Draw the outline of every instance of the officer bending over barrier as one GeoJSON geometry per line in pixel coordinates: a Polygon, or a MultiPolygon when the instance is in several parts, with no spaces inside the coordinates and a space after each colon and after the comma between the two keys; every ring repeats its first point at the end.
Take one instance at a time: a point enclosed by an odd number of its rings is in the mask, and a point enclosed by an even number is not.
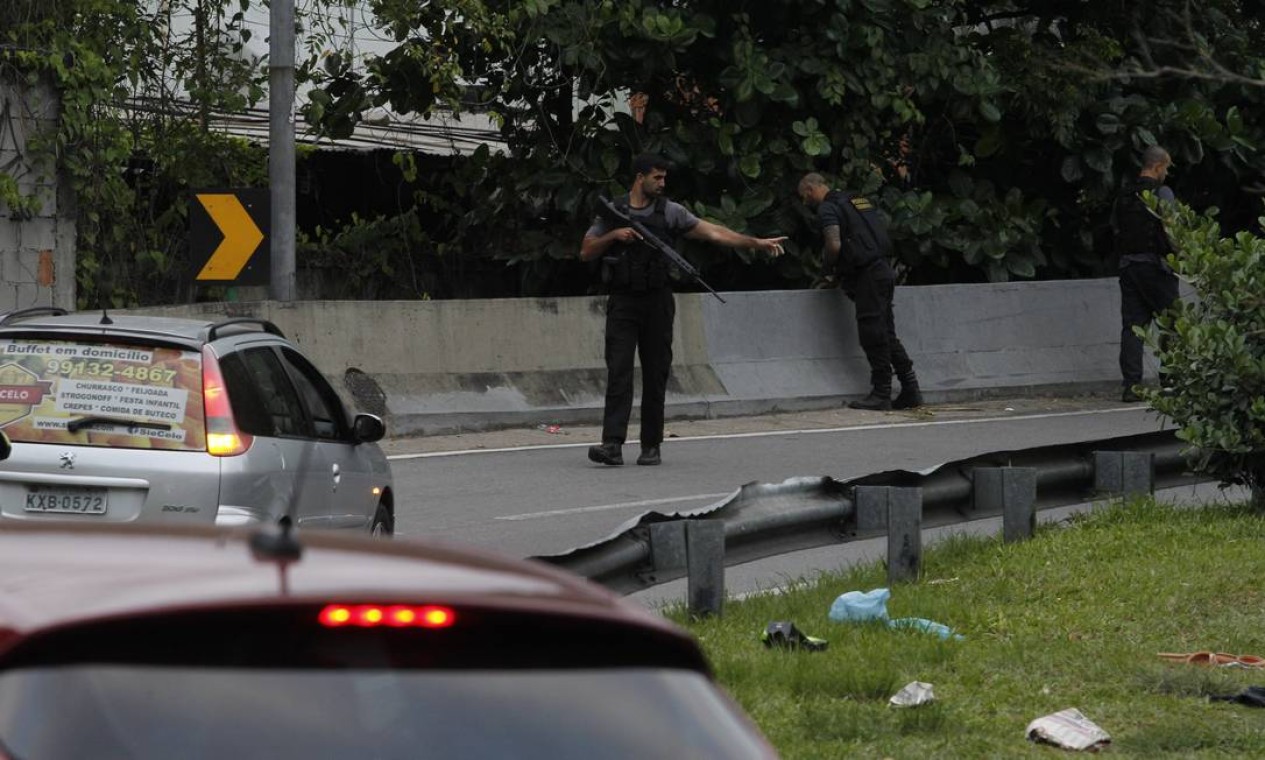
{"type": "Polygon", "coordinates": [[[603,284],[609,293],[606,309],[605,358],[608,374],[601,444],[588,448],[589,460],[606,465],[623,465],[622,448],[626,438],[633,400],[634,352],[639,354],[642,367],[642,391],[639,465],[660,465],[666,386],[672,361],[672,346],[675,305],[667,257],[620,216],[636,221],[661,241],[675,249],[678,235],[734,248],[754,248],[779,257],[785,237],[755,238],[696,217],[683,206],[663,197],[669,163],[658,155],[642,154],[633,160],[634,177],[629,194],[615,200],[616,214],[599,214],[583,238],[580,256],[585,262],[601,258],[603,284]]]}
{"type": "Polygon", "coordinates": [[[798,193],[802,201],[811,208],[815,208],[824,240],[823,253],[827,266],[834,268],[845,292],[855,304],[859,340],[871,369],[871,392],[864,398],[850,403],[849,407],[866,410],[906,409],[921,406],[923,402],[912,362],[895,331],[893,308],[895,273],[887,259],[892,250],[885,219],[867,198],[831,189],[821,174],[808,173],[798,183],[798,193]],[[901,389],[895,400],[891,399],[893,368],[900,381],[901,389]]]}

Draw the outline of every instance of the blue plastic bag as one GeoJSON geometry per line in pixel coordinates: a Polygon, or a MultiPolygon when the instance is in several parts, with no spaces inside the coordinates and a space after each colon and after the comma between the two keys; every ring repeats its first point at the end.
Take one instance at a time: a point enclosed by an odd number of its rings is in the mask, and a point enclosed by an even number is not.
{"type": "Polygon", "coordinates": [[[886,588],[878,588],[867,592],[853,591],[847,592],[839,596],[833,603],[829,612],[829,618],[836,622],[856,622],[874,620],[887,620],[886,602],[890,596],[890,591],[886,588]]]}
{"type": "Polygon", "coordinates": [[[955,640],[964,640],[963,636],[952,631],[949,627],[937,622],[921,618],[902,618],[889,620],[888,625],[892,628],[901,628],[917,630],[936,635],[943,640],[947,640],[951,638],[955,640]]]}

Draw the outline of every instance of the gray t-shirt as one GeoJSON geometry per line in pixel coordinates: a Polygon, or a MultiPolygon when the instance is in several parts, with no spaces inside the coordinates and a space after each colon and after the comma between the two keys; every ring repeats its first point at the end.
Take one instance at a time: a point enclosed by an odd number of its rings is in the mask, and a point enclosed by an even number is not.
{"type": "MultiPolygon", "coordinates": [[[[693,229],[700,221],[698,217],[693,214],[682,205],[667,199],[664,210],[664,214],[667,224],[670,229],[684,233],[693,229]]],[[[594,219],[591,226],[586,233],[586,236],[598,237],[620,226],[609,222],[599,214],[594,219]]],[[[629,216],[638,221],[642,221],[653,214],[654,202],[643,208],[629,207],[629,216]]]]}

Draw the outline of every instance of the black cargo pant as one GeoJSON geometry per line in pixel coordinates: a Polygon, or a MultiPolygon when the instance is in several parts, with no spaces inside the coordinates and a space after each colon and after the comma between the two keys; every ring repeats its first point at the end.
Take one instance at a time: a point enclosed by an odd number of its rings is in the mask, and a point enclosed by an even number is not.
{"type": "Polygon", "coordinates": [[[1119,359],[1124,388],[1128,389],[1141,382],[1143,373],[1143,342],[1133,331],[1134,326],[1147,327],[1157,314],[1171,306],[1178,298],[1178,277],[1159,263],[1129,262],[1119,272],[1122,326],[1119,359]]]}
{"type": "Polygon", "coordinates": [[[893,370],[903,383],[913,379],[913,364],[895,331],[893,308],[895,273],[886,260],[880,259],[845,280],[845,292],[854,301],[860,344],[870,366],[872,394],[891,397],[893,370]]]}
{"type": "Polygon", "coordinates": [[[640,441],[642,446],[659,446],[663,441],[665,395],[672,359],[672,345],[675,304],[673,293],[668,287],[638,293],[614,293],[609,296],[606,308],[605,357],[608,373],[602,436],[603,443],[623,444],[626,439],[633,399],[634,351],[640,356],[642,372],[640,441]]]}

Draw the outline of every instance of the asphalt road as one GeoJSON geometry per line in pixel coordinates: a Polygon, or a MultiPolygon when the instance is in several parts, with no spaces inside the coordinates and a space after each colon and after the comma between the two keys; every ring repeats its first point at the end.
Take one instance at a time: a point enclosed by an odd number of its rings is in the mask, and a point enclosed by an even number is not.
{"type": "Polygon", "coordinates": [[[553,433],[537,430],[392,441],[389,446],[397,494],[397,533],[406,536],[427,536],[485,547],[518,556],[553,554],[599,540],[641,512],[690,509],[717,502],[747,482],[780,482],[792,477],[829,475],[842,479],[890,469],[922,469],[975,454],[1157,431],[1163,425],[1155,413],[1140,405],[1125,406],[1103,399],[1012,399],[930,409],[922,415],[869,413],[845,410],[725,420],[669,423],[661,467],[635,467],[637,445],[626,445],[624,467],[604,467],[587,462],[585,450],[600,434],[590,427],[553,433]]]}

